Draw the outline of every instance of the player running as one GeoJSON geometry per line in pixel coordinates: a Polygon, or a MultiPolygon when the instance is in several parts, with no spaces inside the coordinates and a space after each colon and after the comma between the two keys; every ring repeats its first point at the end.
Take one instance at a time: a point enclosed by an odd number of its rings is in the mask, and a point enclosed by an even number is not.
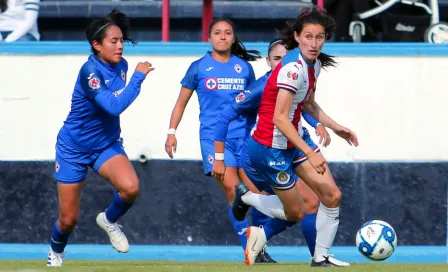
{"type": "MultiPolygon", "coordinates": [[[[237,185],[234,206],[234,214],[237,219],[243,219],[249,205],[272,217],[292,221],[301,221],[305,215],[303,198],[296,188],[296,181],[293,177],[296,173],[318,196],[320,200],[316,221],[316,246],[311,266],[343,266],[348,265],[329,256],[328,252],[334,240],[339,223],[339,209],[341,193],[334,180],[322,154],[309,146],[309,137],[304,132],[300,121],[302,108],[318,121],[332,130],[351,145],[358,146],[358,141],[355,133],[338,124],[325,114],[314,99],[317,80],[321,67],[335,66],[333,58],[320,52],[326,40],[330,38],[335,28],[334,20],[322,9],[314,7],[306,9],[299,15],[296,21],[288,25],[282,32],[281,38],[289,52],[285,56],[280,64],[274,69],[265,87],[258,112],[257,122],[252,132],[252,137],[249,141],[249,155],[252,165],[274,190],[277,196],[266,196],[248,191],[245,185],[237,185]]],[[[251,264],[266,242],[266,235],[263,229],[251,227],[248,231],[248,245],[252,250],[248,253],[251,264]]]]}
{"type": "MultiPolygon", "coordinates": [[[[248,85],[255,81],[255,76],[252,66],[248,61],[253,61],[261,57],[259,52],[247,50],[235,34],[235,28],[232,22],[226,19],[219,19],[212,22],[209,28],[209,40],[212,46],[212,51],[207,53],[201,58],[192,63],[181,82],[182,86],[179,96],[172,113],[165,148],[168,155],[171,159],[177,148],[177,140],[175,134],[185,109],[192,95],[196,91],[199,100],[200,112],[199,116],[200,124],[200,143],[205,175],[210,176],[212,171],[212,167],[215,160],[224,158],[228,167],[225,175],[219,183],[228,201],[228,214],[244,250],[247,242],[245,232],[249,225],[246,218],[241,222],[234,218],[231,207],[235,194],[234,186],[238,184],[241,177],[244,173],[240,157],[243,143],[245,120],[242,116],[231,122],[227,136],[225,152],[221,154],[214,154],[214,138],[216,118],[226,104],[230,103],[238,93],[245,90],[248,85]]],[[[270,261],[269,256],[263,256],[263,260],[270,261]]]]}
{"type": "Polygon", "coordinates": [[[129,36],[129,23],[125,14],[115,9],[106,16],[91,23],[86,30],[86,37],[90,44],[93,53],[89,57],[87,62],[81,67],[72,97],[71,110],[57,137],[55,170],[54,177],[58,183],[59,210],[59,218],[54,224],[51,239],[51,247],[48,255],[47,266],[63,266],[64,249],[69,237],[77,222],[79,210],[81,189],[89,167],[111,183],[117,190],[113,197],[111,205],[103,212],[99,213],[96,219],[97,224],[108,234],[112,246],[119,252],[126,253],[129,249],[128,241],[117,222],[132,206],[139,193],[139,182],[136,174],[125,152],[120,135],[120,115],[136,98],[140,92],[142,83],[149,72],[153,70],[149,62],[139,63],[129,82],[126,87],[127,61],[122,57],[124,46],[124,41],[135,43],[129,36]]]}

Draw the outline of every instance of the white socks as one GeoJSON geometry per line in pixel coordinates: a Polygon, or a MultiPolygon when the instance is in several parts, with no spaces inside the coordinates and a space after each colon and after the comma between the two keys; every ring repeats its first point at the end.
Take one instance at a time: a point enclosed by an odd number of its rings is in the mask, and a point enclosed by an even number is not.
{"type": "Polygon", "coordinates": [[[318,210],[316,221],[316,230],[317,230],[315,251],[314,256],[314,262],[320,262],[324,260],[324,256],[326,257],[328,256],[328,252],[332,245],[335,238],[336,233],[338,229],[339,221],[339,207],[335,208],[327,208],[321,203],[318,210]]]}
{"type": "Polygon", "coordinates": [[[243,202],[248,205],[252,206],[264,214],[272,218],[276,218],[284,220],[287,220],[285,215],[284,208],[281,202],[277,196],[273,195],[268,195],[270,196],[249,192],[242,196],[243,202]]]}

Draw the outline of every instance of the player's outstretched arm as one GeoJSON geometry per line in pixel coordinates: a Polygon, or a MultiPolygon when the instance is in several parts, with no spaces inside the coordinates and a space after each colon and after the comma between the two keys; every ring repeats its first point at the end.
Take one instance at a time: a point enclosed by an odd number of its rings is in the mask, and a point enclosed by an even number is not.
{"type": "Polygon", "coordinates": [[[303,110],[310,114],[314,118],[318,120],[321,123],[333,130],[335,134],[344,139],[351,145],[358,146],[358,140],[356,134],[349,129],[342,126],[337,123],[326,114],[320,107],[315,100],[315,94],[313,93],[304,105],[303,110]]]}
{"type": "Polygon", "coordinates": [[[142,82],[143,82],[149,72],[153,70],[150,63],[147,62],[143,63],[139,63],[127,86],[123,89],[112,92],[109,90],[101,73],[96,67],[92,66],[83,67],[81,74],[81,85],[87,96],[92,99],[103,109],[111,115],[118,116],[134,101],[140,92],[142,82]]]}

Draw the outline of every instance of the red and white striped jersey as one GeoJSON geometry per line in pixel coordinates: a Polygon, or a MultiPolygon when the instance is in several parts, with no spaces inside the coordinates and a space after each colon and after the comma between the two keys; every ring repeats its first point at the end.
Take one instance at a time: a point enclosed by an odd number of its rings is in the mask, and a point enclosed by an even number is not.
{"type": "Polygon", "coordinates": [[[316,82],[321,69],[321,64],[318,59],[313,65],[308,65],[301,55],[299,49],[296,48],[285,55],[281,63],[279,63],[272,73],[265,87],[258,112],[257,122],[251,133],[254,140],[263,145],[279,149],[290,149],[296,147],[286,139],[286,138],[274,124],[273,120],[277,97],[280,88],[290,91],[294,94],[293,103],[289,115],[289,119],[301,136],[303,131],[301,121],[301,110],[304,103],[315,90],[316,86],[316,82]]]}

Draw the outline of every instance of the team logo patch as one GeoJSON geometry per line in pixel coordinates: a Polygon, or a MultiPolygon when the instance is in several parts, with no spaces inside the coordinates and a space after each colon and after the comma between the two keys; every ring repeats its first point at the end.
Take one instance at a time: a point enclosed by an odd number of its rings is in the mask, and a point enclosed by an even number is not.
{"type": "Polygon", "coordinates": [[[298,79],[298,73],[289,71],[287,74],[287,76],[289,79],[296,80],[298,79]]]}
{"type": "Polygon", "coordinates": [[[88,85],[91,89],[95,90],[100,88],[100,80],[96,77],[92,77],[90,80],[89,78],[88,85]]]}
{"type": "Polygon", "coordinates": [[[288,183],[290,179],[290,175],[287,173],[283,171],[280,171],[277,175],[276,179],[278,183],[282,184],[286,184],[288,183]]]}
{"type": "Polygon", "coordinates": [[[217,90],[217,86],[218,86],[216,78],[208,78],[205,80],[206,90],[217,90]]]}
{"type": "Polygon", "coordinates": [[[236,103],[239,103],[244,101],[245,99],[245,94],[242,92],[238,94],[235,99],[236,103]]]}
{"type": "Polygon", "coordinates": [[[214,162],[214,156],[210,154],[208,156],[208,162],[211,164],[215,163],[214,162]]]}
{"type": "Polygon", "coordinates": [[[239,64],[235,64],[234,68],[237,73],[241,73],[242,69],[242,68],[239,64]]]}
{"type": "Polygon", "coordinates": [[[124,71],[125,70],[121,70],[121,77],[123,81],[126,81],[126,75],[124,71]]]}
{"type": "Polygon", "coordinates": [[[56,161],[55,164],[55,171],[58,172],[60,168],[60,165],[58,161],[56,161]]]}

